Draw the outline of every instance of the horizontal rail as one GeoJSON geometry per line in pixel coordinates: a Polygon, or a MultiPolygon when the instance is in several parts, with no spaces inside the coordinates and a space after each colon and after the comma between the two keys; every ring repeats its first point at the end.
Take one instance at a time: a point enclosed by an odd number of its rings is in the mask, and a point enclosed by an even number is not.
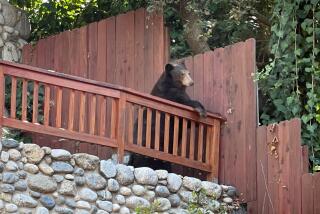
{"type": "Polygon", "coordinates": [[[208,113],[207,118],[200,118],[198,114],[193,108],[179,104],[123,87],[41,69],[9,62],[0,61],[0,99],[1,127],[3,126],[65,138],[111,147],[117,149],[120,162],[123,158],[124,152],[127,151],[198,169],[207,172],[210,178],[218,176],[218,163],[220,124],[226,119],[218,114],[208,113]],[[10,113],[8,117],[4,117],[3,110],[5,100],[10,113]],[[5,85],[10,85],[5,90],[5,85]]]}

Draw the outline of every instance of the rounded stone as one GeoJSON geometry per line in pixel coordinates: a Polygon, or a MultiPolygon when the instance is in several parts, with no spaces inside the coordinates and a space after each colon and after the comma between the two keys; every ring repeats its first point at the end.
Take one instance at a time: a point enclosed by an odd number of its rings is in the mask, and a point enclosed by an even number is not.
{"type": "Polygon", "coordinates": [[[5,164],[1,162],[0,163],[0,173],[2,173],[5,167],[5,164]]]}
{"type": "Polygon", "coordinates": [[[2,146],[6,148],[15,148],[19,146],[19,142],[13,139],[2,139],[1,142],[2,146]]]}
{"type": "Polygon", "coordinates": [[[158,181],[158,177],[156,173],[153,169],[146,167],[135,168],[134,174],[136,181],[141,184],[148,185],[156,185],[158,181]]]}
{"type": "Polygon", "coordinates": [[[61,214],[73,214],[74,213],[72,209],[63,207],[55,207],[54,209],[56,213],[61,214]]]}
{"type": "Polygon", "coordinates": [[[15,190],[20,191],[26,191],[27,189],[27,182],[24,180],[20,180],[18,181],[14,184],[15,190]]]}
{"type": "Polygon", "coordinates": [[[51,157],[56,160],[64,161],[68,161],[70,160],[72,156],[70,152],[66,150],[62,149],[52,149],[51,152],[51,157]]]}
{"type": "Polygon", "coordinates": [[[18,208],[17,205],[9,203],[10,204],[6,204],[5,207],[5,211],[9,213],[13,213],[17,212],[18,208]]]}
{"type": "Polygon", "coordinates": [[[73,209],[76,207],[76,202],[72,199],[68,198],[70,199],[66,199],[65,202],[65,204],[69,207],[73,209]]]}
{"type": "Polygon", "coordinates": [[[168,198],[170,202],[172,207],[178,207],[180,206],[180,202],[181,202],[180,198],[177,194],[173,194],[168,197],[168,198]]]}
{"type": "Polygon", "coordinates": [[[39,168],[42,173],[46,175],[50,175],[50,176],[54,174],[54,170],[47,164],[44,162],[43,162],[39,164],[39,168]]]}
{"type": "Polygon", "coordinates": [[[74,175],[79,176],[83,176],[84,174],[84,170],[81,168],[76,167],[74,171],[74,175]]]}
{"type": "Polygon", "coordinates": [[[104,177],[108,178],[112,178],[116,176],[117,170],[116,166],[110,159],[108,160],[101,160],[100,163],[100,172],[104,177]]]}
{"type": "Polygon", "coordinates": [[[237,194],[237,189],[235,187],[231,186],[230,185],[227,191],[227,195],[230,197],[235,197],[237,194]]]}
{"type": "Polygon", "coordinates": [[[27,173],[24,171],[21,171],[17,172],[18,177],[21,179],[25,179],[27,177],[27,173]]]}
{"type": "Polygon", "coordinates": [[[36,174],[40,171],[39,170],[38,166],[33,164],[27,163],[24,165],[24,170],[32,174],[36,174]]]}
{"type": "Polygon", "coordinates": [[[119,214],[130,214],[130,210],[126,207],[121,207],[121,210],[120,208],[119,214]]]}
{"type": "Polygon", "coordinates": [[[96,156],[84,153],[77,153],[79,154],[74,154],[73,157],[77,165],[82,168],[86,170],[94,170],[99,164],[100,159],[96,156]]]}
{"type": "Polygon", "coordinates": [[[96,214],[108,214],[110,213],[103,210],[97,210],[96,214]]]}
{"type": "Polygon", "coordinates": [[[114,179],[110,178],[108,181],[108,190],[112,192],[116,192],[118,191],[120,187],[118,181],[114,179]]]}
{"type": "Polygon", "coordinates": [[[65,179],[70,180],[74,180],[74,176],[71,174],[66,174],[65,177],[65,179]]]}
{"type": "Polygon", "coordinates": [[[93,202],[97,200],[97,193],[88,188],[83,188],[83,189],[79,191],[79,195],[80,199],[91,202],[93,202]]]}
{"type": "Polygon", "coordinates": [[[12,161],[16,161],[20,160],[21,156],[21,153],[16,149],[9,149],[8,151],[9,155],[9,159],[14,160],[12,161]]]}
{"type": "Polygon", "coordinates": [[[37,207],[38,203],[38,202],[28,195],[22,194],[14,194],[12,198],[12,202],[18,206],[21,207],[33,208],[37,207]]]}
{"type": "Polygon", "coordinates": [[[100,175],[96,173],[90,173],[90,174],[85,175],[86,183],[88,186],[90,188],[94,190],[100,190],[105,188],[107,183],[105,179],[100,175]]]}
{"type": "Polygon", "coordinates": [[[199,191],[201,188],[201,180],[200,180],[196,178],[185,176],[183,179],[183,186],[189,190],[194,191],[199,191]]]}
{"type": "Polygon", "coordinates": [[[98,208],[111,213],[113,208],[113,206],[112,202],[106,201],[102,201],[98,200],[97,203],[98,208]]]}
{"type": "Polygon", "coordinates": [[[211,211],[215,211],[219,210],[220,206],[220,202],[219,202],[215,200],[211,200],[208,205],[208,207],[211,211]]]}
{"type": "Polygon", "coordinates": [[[132,187],[132,191],[135,195],[140,196],[144,194],[146,190],[145,189],[143,186],[139,185],[133,185],[132,187]]]}
{"type": "Polygon", "coordinates": [[[172,173],[169,173],[168,176],[167,180],[168,184],[168,186],[167,186],[170,192],[176,193],[180,189],[182,184],[182,180],[181,177],[176,174],[172,173]]]}
{"type": "Polygon", "coordinates": [[[1,184],[0,187],[0,192],[7,193],[14,193],[15,189],[16,188],[12,185],[8,184],[1,184]]]}
{"type": "Polygon", "coordinates": [[[166,170],[155,170],[155,171],[157,175],[159,180],[162,180],[167,179],[168,175],[168,171],[166,170]]]}
{"type": "Polygon", "coordinates": [[[121,207],[120,206],[119,204],[113,204],[112,211],[114,213],[118,213],[119,212],[121,207]]]}
{"type": "Polygon", "coordinates": [[[12,184],[16,182],[16,180],[17,182],[19,178],[18,177],[15,173],[9,172],[4,172],[6,173],[2,173],[2,182],[5,183],[12,184]]]}
{"type": "Polygon", "coordinates": [[[158,197],[167,197],[171,194],[170,193],[167,187],[165,186],[159,185],[157,186],[156,187],[155,192],[158,197]]]}
{"type": "Polygon", "coordinates": [[[12,161],[8,161],[6,164],[5,168],[7,171],[11,171],[16,172],[18,169],[18,164],[17,166],[16,162],[12,161]]]}
{"type": "Polygon", "coordinates": [[[74,169],[69,163],[60,161],[56,161],[51,164],[51,168],[53,169],[55,173],[72,173],[74,169]]]}
{"type": "Polygon", "coordinates": [[[154,201],[155,196],[155,192],[153,191],[147,191],[144,196],[145,199],[149,201],[154,201]]]}
{"type": "Polygon", "coordinates": [[[180,190],[179,195],[184,202],[188,203],[193,199],[192,192],[188,191],[181,191],[180,190]]]}
{"type": "Polygon", "coordinates": [[[76,207],[79,209],[83,209],[90,210],[91,209],[91,205],[86,201],[77,201],[76,203],[76,207]]]}
{"type": "Polygon", "coordinates": [[[159,207],[158,205],[156,211],[160,211],[161,212],[169,210],[171,208],[171,204],[169,200],[166,198],[157,198],[156,201],[159,205],[159,207]]]}
{"type": "Polygon", "coordinates": [[[77,186],[83,186],[85,183],[86,182],[85,177],[76,176],[74,179],[75,182],[77,186]]]}
{"type": "Polygon", "coordinates": [[[56,181],[52,178],[47,176],[41,175],[31,175],[33,176],[29,176],[27,181],[28,183],[28,185],[31,190],[43,193],[49,193],[53,192],[57,189],[57,185],[56,181]]]}
{"type": "Polygon", "coordinates": [[[118,164],[117,167],[117,171],[116,180],[122,185],[128,185],[133,183],[134,181],[134,174],[131,169],[127,166],[122,164],[118,164]]]}
{"type": "Polygon", "coordinates": [[[229,197],[225,197],[225,199],[224,197],[222,201],[225,203],[229,204],[233,202],[233,199],[229,197]]]}
{"type": "Polygon", "coordinates": [[[135,209],[137,207],[149,207],[150,205],[149,201],[148,201],[145,199],[140,197],[134,196],[130,196],[130,197],[126,199],[126,205],[128,208],[135,209]]]}
{"type": "Polygon", "coordinates": [[[119,191],[120,194],[126,196],[130,196],[132,193],[131,189],[127,187],[121,187],[119,191]]]}
{"type": "Polygon", "coordinates": [[[36,163],[36,164],[40,162],[44,156],[45,154],[43,150],[41,149],[39,145],[35,144],[25,144],[22,151],[22,155],[26,157],[28,161],[28,162],[32,163],[36,163]]]}
{"type": "Polygon", "coordinates": [[[115,202],[121,205],[125,204],[125,197],[122,195],[118,195],[120,194],[116,195],[114,199],[115,199],[115,202]]]}
{"type": "Polygon", "coordinates": [[[210,196],[217,198],[221,198],[220,197],[222,193],[222,187],[218,184],[212,182],[206,181],[202,181],[201,183],[202,189],[204,189],[207,195],[210,196]]]}
{"type": "Polygon", "coordinates": [[[52,150],[50,147],[42,147],[43,152],[44,151],[46,155],[50,155],[52,150]]]}
{"type": "Polygon", "coordinates": [[[51,196],[43,195],[39,198],[41,199],[39,200],[42,205],[47,208],[50,209],[54,208],[55,204],[55,201],[54,200],[51,196]]]}
{"type": "Polygon", "coordinates": [[[104,190],[100,190],[102,191],[97,191],[97,193],[99,200],[110,200],[112,199],[112,195],[111,192],[104,190]]]}
{"type": "Polygon", "coordinates": [[[64,179],[65,178],[61,175],[53,175],[53,178],[57,183],[61,183],[64,179]]]}
{"type": "Polygon", "coordinates": [[[38,198],[37,199],[41,197],[41,193],[33,191],[30,190],[29,193],[30,196],[34,198],[38,198]]]}
{"type": "Polygon", "coordinates": [[[4,203],[0,198],[0,209],[1,211],[4,207],[4,203]]]}
{"type": "Polygon", "coordinates": [[[58,196],[55,200],[57,205],[63,206],[61,205],[65,204],[65,197],[64,197],[60,195],[58,195],[58,196]]]}
{"type": "Polygon", "coordinates": [[[36,209],[36,213],[34,214],[49,214],[49,210],[47,208],[43,207],[39,207],[36,209]]]}
{"type": "Polygon", "coordinates": [[[61,183],[61,185],[59,189],[59,193],[63,195],[74,196],[76,195],[76,186],[74,182],[73,181],[65,180],[61,183]]]}
{"type": "Polygon", "coordinates": [[[9,153],[4,151],[2,151],[1,154],[0,158],[2,162],[6,162],[4,163],[8,162],[9,158],[9,153]]]}

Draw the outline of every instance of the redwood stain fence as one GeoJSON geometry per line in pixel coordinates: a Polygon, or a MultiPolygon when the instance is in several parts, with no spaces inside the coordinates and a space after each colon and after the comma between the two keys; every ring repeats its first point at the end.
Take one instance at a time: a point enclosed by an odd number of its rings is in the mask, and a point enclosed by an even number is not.
{"type": "Polygon", "coordinates": [[[320,173],[312,174],[308,173],[309,169],[308,150],[306,146],[301,146],[301,124],[299,119],[292,119],[294,120],[280,122],[280,123],[267,126],[261,126],[257,128],[257,199],[248,203],[248,211],[253,214],[257,213],[262,214],[279,214],[283,213],[298,214],[315,214],[320,213],[320,173]]]}
{"type": "MultiPolygon", "coordinates": [[[[156,14],[149,14],[142,9],[90,24],[79,29],[65,32],[41,40],[34,46],[28,45],[23,48],[23,63],[86,78],[124,86],[142,92],[149,93],[163,71],[163,66],[168,60],[169,41],[167,31],[163,22],[163,17],[156,14]]],[[[243,201],[253,201],[256,196],[256,161],[256,146],[255,142],[257,121],[256,111],[256,88],[252,75],[255,71],[255,42],[253,38],[233,45],[185,58],[186,63],[195,82],[194,86],[187,89],[188,94],[194,99],[201,101],[209,112],[216,112],[227,118],[227,123],[222,126],[219,165],[219,182],[236,186],[242,194],[243,201]]],[[[34,142],[40,145],[66,149],[72,152],[87,152],[105,158],[110,158],[112,151],[108,148],[97,145],[74,142],[38,135],[34,137],[34,142]]],[[[172,167],[173,171],[180,174],[197,177],[204,179],[204,174],[200,171],[179,165],[172,167]]],[[[62,117],[62,124],[67,124],[66,117],[62,117]]],[[[107,100],[107,109],[111,106],[111,102],[107,100]]],[[[76,114],[75,119],[75,125],[79,119],[76,114]]],[[[67,98],[63,98],[63,103],[67,102],[67,98]]],[[[51,117],[50,121],[54,122],[55,118],[51,117]]],[[[56,93],[52,91],[53,99],[56,93]]],[[[107,118],[111,117],[107,111],[107,118]]],[[[112,125],[107,122],[106,127],[112,125]]],[[[85,123],[85,129],[89,126],[85,123]]]]}
{"type": "Polygon", "coordinates": [[[207,118],[200,118],[192,108],[171,102],[163,99],[122,87],[48,71],[28,66],[5,62],[1,62],[0,66],[1,122],[2,126],[76,140],[116,148],[121,163],[125,151],[128,151],[186,166],[207,172],[210,179],[218,176],[219,147],[220,125],[225,119],[218,115],[209,113],[207,118]],[[5,94],[10,101],[10,115],[7,119],[3,113],[5,94]],[[133,139],[135,117],[138,121],[138,142],[133,139]],[[146,141],[142,144],[143,120],[145,124],[146,141]],[[111,126],[106,128],[107,112],[110,112],[111,126]],[[17,97],[17,87],[20,83],[22,87],[21,96],[17,97]],[[171,117],[174,121],[173,133],[170,132],[170,121],[171,117]],[[160,132],[161,124],[164,129],[164,137],[162,140],[160,132]],[[11,90],[5,92],[5,83],[11,86],[11,90]],[[173,135],[173,144],[169,144],[169,135],[173,135]],[[75,125],[75,115],[79,116],[79,123],[75,125]],[[66,125],[62,124],[62,117],[65,117],[67,121],[66,125]],[[107,100],[111,101],[111,108],[107,108],[107,100]],[[55,98],[51,96],[51,90],[55,90],[55,98]],[[64,96],[68,96],[68,102],[63,102],[64,96]],[[17,108],[17,99],[21,104],[21,108],[17,108]],[[101,105],[97,112],[97,99],[101,105]],[[17,110],[21,111],[21,117],[17,117],[17,110]],[[62,109],[66,105],[67,111],[63,114],[62,109]],[[151,135],[154,135],[154,142],[151,143],[151,135]],[[182,133],[182,140],[178,138],[179,133],[182,133]],[[44,94],[43,98],[39,95],[41,90],[44,94]],[[147,118],[142,118],[145,110],[147,118]],[[164,124],[160,121],[162,115],[164,119],[164,124]],[[54,117],[55,121],[50,121],[50,117],[54,117]],[[86,116],[86,106],[88,106],[88,113],[86,116]],[[183,126],[178,126],[181,120],[183,126]],[[188,131],[188,124],[192,125],[188,131]],[[87,130],[84,124],[88,124],[87,130]],[[30,111],[32,116],[28,117],[30,111]],[[39,111],[42,106],[43,110],[39,111]]]}

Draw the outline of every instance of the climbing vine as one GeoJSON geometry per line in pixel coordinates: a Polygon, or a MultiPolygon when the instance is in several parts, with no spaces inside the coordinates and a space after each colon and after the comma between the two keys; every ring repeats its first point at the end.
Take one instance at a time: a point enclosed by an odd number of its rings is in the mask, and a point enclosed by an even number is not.
{"type": "Polygon", "coordinates": [[[275,2],[272,19],[272,25],[271,29],[272,35],[270,41],[271,51],[273,58],[263,70],[259,72],[257,76],[259,87],[264,97],[264,103],[261,116],[262,123],[267,124],[296,117],[301,118],[302,124],[302,134],[303,144],[308,145],[310,153],[310,158],[313,170],[319,170],[320,160],[320,69],[319,65],[320,57],[320,49],[319,45],[320,33],[320,4],[319,0],[283,0],[275,2]]]}

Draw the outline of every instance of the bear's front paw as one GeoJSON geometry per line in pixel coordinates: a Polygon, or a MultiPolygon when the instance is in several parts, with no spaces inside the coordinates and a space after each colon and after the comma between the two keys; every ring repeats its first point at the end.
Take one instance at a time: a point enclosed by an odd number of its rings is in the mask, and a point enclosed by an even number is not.
{"type": "Polygon", "coordinates": [[[205,109],[200,107],[196,107],[195,109],[199,114],[200,117],[203,118],[207,117],[207,113],[205,109]]]}

